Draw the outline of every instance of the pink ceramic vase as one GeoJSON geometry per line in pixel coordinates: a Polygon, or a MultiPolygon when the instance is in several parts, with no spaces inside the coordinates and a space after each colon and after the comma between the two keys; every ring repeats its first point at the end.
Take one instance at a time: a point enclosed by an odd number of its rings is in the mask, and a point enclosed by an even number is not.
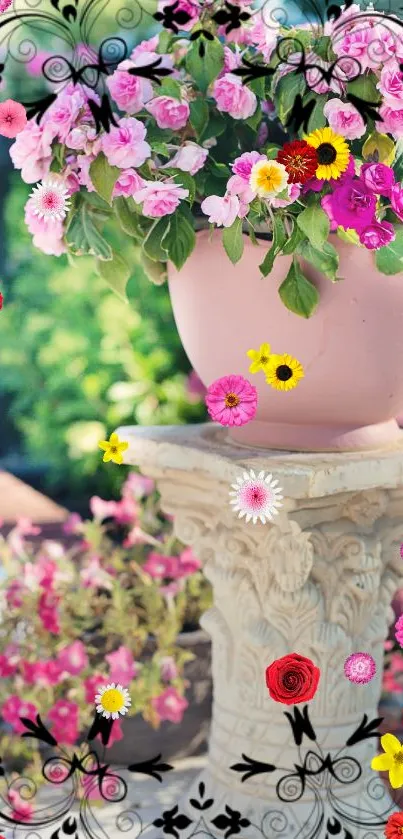
{"type": "Polygon", "coordinates": [[[258,411],[255,420],[240,428],[231,430],[231,437],[242,444],[289,450],[322,451],[372,449],[392,445],[402,434],[394,418],[403,414],[403,376],[400,366],[403,355],[403,275],[387,277],[376,270],[373,252],[333,239],[341,257],[339,275],[344,281],[333,283],[310,266],[304,266],[305,273],[318,289],[321,301],[311,319],[301,318],[286,309],[277,292],[289,268],[291,257],[278,257],[271,275],[262,279],[259,266],[269,245],[263,242],[256,248],[246,235],[244,253],[238,265],[231,264],[223,248],[219,232],[200,231],[194,252],[179,273],[170,265],[169,285],[175,319],[184,348],[192,365],[206,386],[224,375],[241,374],[258,388],[258,411]],[[305,375],[296,388],[287,392],[277,391],[267,384],[263,372],[253,375],[249,373],[248,349],[257,349],[267,341],[275,354],[289,353],[304,366],[305,375]]]}

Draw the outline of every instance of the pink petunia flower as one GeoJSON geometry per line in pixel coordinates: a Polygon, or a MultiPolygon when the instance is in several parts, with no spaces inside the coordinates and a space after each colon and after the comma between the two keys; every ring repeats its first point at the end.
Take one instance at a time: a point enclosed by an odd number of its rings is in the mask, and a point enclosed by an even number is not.
{"type": "Polygon", "coordinates": [[[204,199],[201,205],[201,209],[204,214],[208,216],[209,222],[218,226],[231,227],[240,212],[240,202],[238,196],[228,193],[224,196],[211,195],[204,199]]]}
{"type": "Polygon", "coordinates": [[[25,717],[34,722],[36,719],[38,713],[38,709],[33,703],[24,701],[17,695],[13,694],[6,700],[1,709],[1,713],[2,717],[13,729],[18,734],[22,733],[27,730],[19,718],[25,717]]]}
{"type": "Polygon", "coordinates": [[[27,118],[24,106],[14,100],[8,99],[0,104],[0,134],[10,139],[14,139],[25,127],[27,124],[27,118]]]}
{"type": "Polygon", "coordinates": [[[188,547],[181,552],[178,558],[178,566],[177,577],[185,577],[190,575],[201,569],[202,565],[200,561],[194,554],[192,548],[188,547]]]}
{"type": "Polygon", "coordinates": [[[215,421],[225,426],[241,426],[249,422],[255,417],[258,400],[256,388],[241,376],[232,375],[223,377],[215,381],[209,386],[205,400],[210,417],[215,421]]]}
{"type": "Polygon", "coordinates": [[[66,672],[72,675],[77,675],[88,666],[89,662],[85,647],[82,641],[78,640],[62,648],[58,654],[57,661],[62,672],[66,672]]]}
{"type": "Polygon", "coordinates": [[[152,697],[151,702],[152,706],[162,721],[166,720],[177,724],[181,722],[185,711],[189,704],[187,700],[179,694],[175,687],[170,687],[165,689],[165,691],[157,697],[152,697]]]}
{"type": "Polygon", "coordinates": [[[61,599],[52,592],[44,591],[39,598],[38,607],[38,614],[44,629],[51,633],[56,635],[60,634],[61,630],[58,611],[58,606],[61,599]]]}
{"type": "Polygon", "coordinates": [[[6,653],[0,655],[0,678],[7,678],[15,674],[18,666],[19,661],[18,656],[10,656],[6,653]]]}
{"type": "Polygon", "coordinates": [[[166,556],[155,552],[151,552],[143,566],[143,570],[147,572],[152,578],[157,579],[174,578],[177,576],[178,564],[178,558],[174,556],[166,556]]]}
{"type": "Polygon", "coordinates": [[[16,821],[26,823],[30,822],[34,811],[33,802],[23,799],[17,789],[10,789],[7,794],[7,798],[12,809],[12,816],[16,821]]]}
{"type": "Polygon", "coordinates": [[[132,494],[136,499],[140,499],[151,494],[155,488],[155,482],[154,480],[135,472],[131,472],[125,482],[122,489],[122,495],[125,499],[132,494]]]}
{"type": "Polygon", "coordinates": [[[93,556],[80,571],[80,580],[84,588],[88,588],[110,590],[113,588],[110,576],[106,570],[101,566],[99,556],[93,556]]]}
{"type": "Polygon", "coordinates": [[[91,512],[94,518],[98,519],[100,522],[109,517],[113,518],[115,514],[116,508],[116,501],[108,501],[104,500],[97,496],[93,496],[90,500],[89,504],[91,512]]]}
{"type": "Polygon", "coordinates": [[[95,674],[87,678],[83,681],[85,692],[85,701],[89,704],[93,704],[95,701],[95,696],[103,686],[104,687],[108,685],[110,681],[110,679],[103,675],[95,674]]]}
{"type": "Polygon", "coordinates": [[[50,710],[48,714],[48,719],[50,720],[57,735],[58,742],[73,745],[77,740],[79,732],[79,708],[77,704],[68,700],[59,699],[50,710]]]}
{"type": "Polygon", "coordinates": [[[133,655],[128,647],[121,645],[118,650],[105,656],[110,668],[109,681],[120,684],[125,687],[136,677],[140,671],[140,668],[137,662],[133,659],[133,655]]]}
{"type": "Polygon", "coordinates": [[[403,615],[401,615],[398,619],[395,625],[395,637],[398,644],[402,647],[403,647],[403,615]]]}

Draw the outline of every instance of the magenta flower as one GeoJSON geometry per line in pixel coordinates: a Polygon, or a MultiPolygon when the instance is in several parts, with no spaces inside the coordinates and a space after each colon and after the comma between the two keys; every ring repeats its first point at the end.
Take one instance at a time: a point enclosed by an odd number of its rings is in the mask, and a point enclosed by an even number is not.
{"type": "Polygon", "coordinates": [[[347,168],[338,179],[331,179],[328,181],[317,179],[316,176],[305,183],[302,188],[302,194],[305,194],[311,191],[320,192],[326,184],[334,189],[339,187],[348,181],[351,181],[355,174],[355,164],[353,155],[350,154],[349,163],[347,168]]]}
{"type": "Polygon", "coordinates": [[[362,652],[357,652],[349,656],[346,660],[344,666],[344,672],[346,677],[352,682],[356,684],[366,684],[372,680],[376,673],[376,664],[374,659],[370,654],[362,652]]]}
{"type": "Polygon", "coordinates": [[[7,798],[12,809],[11,815],[16,821],[26,823],[31,820],[34,810],[33,804],[29,801],[21,797],[17,789],[8,789],[7,798]]]}
{"type": "Polygon", "coordinates": [[[265,155],[263,155],[256,151],[244,153],[235,159],[234,163],[231,166],[233,173],[239,176],[249,185],[249,182],[252,169],[256,162],[267,159],[265,155]]]}
{"type": "Polygon", "coordinates": [[[358,179],[354,179],[347,182],[334,190],[327,205],[322,205],[327,212],[330,207],[332,219],[336,224],[341,226],[346,229],[353,229],[359,232],[370,225],[374,221],[377,197],[368,190],[364,183],[358,179]]]}
{"type": "Polygon", "coordinates": [[[252,420],[255,416],[257,408],[257,389],[241,376],[232,375],[223,377],[215,381],[209,386],[205,400],[209,414],[213,421],[219,422],[222,426],[241,426],[252,420]]]}
{"type": "Polygon", "coordinates": [[[128,647],[121,645],[119,649],[105,657],[110,667],[109,681],[121,684],[124,688],[137,676],[140,671],[140,668],[137,662],[133,659],[133,655],[128,647]]]}
{"type": "Polygon", "coordinates": [[[398,644],[402,647],[403,647],[403,615],[401,615],[398,619],[395,625],[395,637],[398,644]]]}
{"type": "Polygon", "coordinates": [[[13,0],[0,0],[0,14],[4,13],[7,9],[9,9],[12,4],[13,0]]]}
{"type": "Polygon", "coordinates": [[[24,129],[27,123],[27,118],[24,106],[13,100],[9,99],[0,103],[0,134],[8,138],[13,139],[24,129]]]}
{"type": "Polygon", "coordinates": [[[61,599],[52,592],[45,591],[39,598],[38,607],[38,614],[44,628],[50,633],[58,635],[61,630],[59,621],[58,606],[61,599]]]}
{"type": "Polygon", "coordinates": [[[192,574],[201,569],[202,566],[200,561],[194,554],[192,548],[188,547],[183,550],[179,556],[178,560],[179,562],[179,566],[177,574],[177,578],[188,576],[192,574]]]}
{"type": "Polygon", "coordinates": [[[360,177],[368,190],[378,195],[389,196],[392,188],[395,182],[395,178],[393,170],[387,165],[380,163],[366,163],[361,167],[360,177]]]}
{"type": "Polygon", "coordinates": [[[62,648],[59,652],[57,659],[59,665],[62,672],[66,672],[72,675],[77,675],[88,666],[89,662],[85,647],[82,641],[76,639],[76,641],[62,648]]]}
{"type": "Polygon", "coordinates": [[[403,187],[401,183],[396,183],[392,187],[390,195],[392,208],[397,217],[403,222],[403,187]]]}
{"type": "Polygon", "coordinates": [[[372,224],[360,231],[360,241],[367,249],[376,250],[386,246],[396,238],[396,233],[392,223],[385,221],[379,222],[375,220],[372,224]]]}
{"type": "Polygon", "coordinates": [[[79,732],[79,708],[77,704],[68,700],[59,699],[50,710],[47,717],[51,721],[59,743],[71,744],[72,745],[76,742],[79,732]]]}
{"type": "Polygon", "coordinates": [[[110,681],[106,676],[95,674],[87,678],[83,681],[85,692],[85,701],[90,704],[93,704],[95,701],[95,696],[99,691],[102,687],[106,687],[110,681]]]}
{"type": "Polygon", "coordinates": [[[27,730],[26,729],[19,717],[25,717],[35,722],[38,712],[38,710],[34,704],[30,702],[25,702],[17,695],[13,694],[6,700],[1,709],[1,715],[4,721],[11,725],[15,733],[20,734],[27,730]]]}
{"type": "Polygon", "coordinates": [[[157,697],[152,697],[151,702],[152,706],[162,721],[166,720],[177,724],[181,722],[183,717],[184,712],[188,706],[188,701],[178,693],[175,687],[170,687],[157,697]]]}
{"type": "Polygon", "coordinates": [[[6,654],[0,654],[0,678],[7,678],[14,675],[17,669],[18,663],[18,657],[14,656],[10,656],[6,654]]]}
{"type": "Polygon", "coordinates": [[[67,535],[74,535],[81,532],[82,519],[80,515],[76,513],[71,513],[66,520],[63,525],[63,532],[67,535]]]}
{"type": "Polygon", "coordinates": [[[146,106],[146,110],[153,116],[156,121],[157,125],[160,129],[170,129],[173,131],[178,131],[186,126],[188,120],[190,115],[190,109],[188,103],[184,100],[179,101],[173,98],[166,96],[160,96],[152,99],[146,106]]]}
{"type": "Polygon", "coordinates": [[[143,570],[147,572],[151,577],[155,579],[176,578],[178,567],[178,558],[174,556],[166,556],[155,552],[151,552],[143,566],[143,570]]]}

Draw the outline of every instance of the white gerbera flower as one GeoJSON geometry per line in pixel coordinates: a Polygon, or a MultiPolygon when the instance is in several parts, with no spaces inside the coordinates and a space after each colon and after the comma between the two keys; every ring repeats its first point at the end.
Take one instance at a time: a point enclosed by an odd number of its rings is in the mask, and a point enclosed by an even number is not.
{"type": "Polygon", "coordinates": [[[244,472],[242,478],[238,476],[236,484],[231,485],[234,491],[230,491],[229,495],[234,497],[230,502],[233,507],[234,512],[239,512],[238,518],[246,517],[246,522],[252,521],[254,525],[259,519],[264,524],[278,514],[278,508],[282,506],[281,502],[284,497],[280,494],[283,490],[277,486],[278,481],[272,479],[271,473],[266,476],[263,470],[256,476],[254,471],[250,469],[250,473],[244,472]]]}
{"type": "Polygon", "coordinates": [[[96,708],[97,712],[107,719],[118,719],[119,715],[123,715],[127,713],[127,709],[131,705],[131,701],[128,690],[119,684],[111,683],[101,688],[95,697],[96,708]]]}
{"type": "Polygon", "coordinates": [[[65,218],[70,206],[70,201],[68,191],[63,180],[53,177],[44,180],[34,188],[30,196],[33,200],[32,212],[36,215],[47,220],[61,221],[65,218]]]}

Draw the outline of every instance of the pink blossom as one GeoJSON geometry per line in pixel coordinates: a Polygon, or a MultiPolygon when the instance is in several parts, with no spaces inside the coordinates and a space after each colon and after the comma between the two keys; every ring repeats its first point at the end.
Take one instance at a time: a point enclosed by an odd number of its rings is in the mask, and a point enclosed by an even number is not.
{"type": "Polygon", "coordinates": [[[158,11],[161,12],[165,9],[175,4],[175,15],[179,12],[185,12],[189,17],[188,21],[179,23],[177,28],[181,31],[190,31],[199,19],[200,11],[200,5],[198,0],[159,0],[158,5],[158,11]]]}
{"type": "Polygon", "coordinates": [[[144,186],[146,182],[134,169],[130,168],[130,169],[123,170],[116,182],[113,191],[113,198],[120,196],[132,196],[144,186]]]}
{"type": "Polygon", "coordinates": [[[234,174],[242,178],[245,182],[249,184],[250,177],[252,169],[256,162],[267,159],[265,155],[263,155],[256,151],[244,153],[235,159],[234,163],[230,166],[234,174]]]}
{"type": "Polygon", "coordinates": [[[116,503],[115,520],[118,524],[131,524],[137,520],[139,513],[139,507],[135,500],[128,494],[116,503]]]}
{"type": "Polygon", "coordinates": [[[77,675],[88,666],[89,662],[85,647],[82,641],[77,640],[64,647],[59,651],[57,659],[59,665],[62,672],[66,672],[72,675],[77,675]]]}
{"type": "Polygon", "coordinates": [[[102,567],[98,556],[93,556],[80,571],[80,580],[83,587],[88,588],[110,590],[113,588],[110,576],[102,567]]]}
{"type": "Polygon", "coordinates": [[[54,593],[48,592],[43,592],[39,598],[38,607],[38,614],[44,629],[53,634],[59,635],[61,630],[59,621],[58,606],[60,601],[60,597],[57,597],[54,593]]]}
{"type": "Polygon", "coordinates": [[[255,94],[245,85],[243,85],[241,78],[231,73],[227,73],[215,81],[212,92],[219,112],[227,113],[235,119],[247,119],[253,115],[256,109],[257,101],[255,94]]]}
{"type": "Polygon", "coordinates": [[[258,52],[262,54],[266,63],[270,62],[272,56],[278,40],[278,29],[267,25],[267,23],[263,18],[263,13],[258,16],[256,21],[253,25],[247,32],[247,37],[248,43],[254,46],[258,52]]]}
{"type": "Polygon", "coordinates": [[[361,72],[364,73],[367,69],[379,67],[379,58],[374,63],[371,57],[371,51],[370,46],[374,38],[373,32],[371,27],[362,23],[360,23],[349,31],[341,30],[342,36],[333,38],[332,42],[333,50],[340,57],[357,59],[352,64],[352,70],[354,73],[359,71],[359,64],[361,67],[361,72]]]}
{"type": "Polygon", "coordinates": [[[239,201],[248,205],[256,198],[256,194],[243,177],[235,174],[229,178],[227,185],[227,193],[231,195],[236,195],[241,200],[239,201]]]}
{"type": "Polygon", "coordinates": [[[202,565],[200,561],[194,554],[192,548],[188,547],[183,550],[179,556],[179,568],[177,573],[177,577],[183,577],[188,576],[192,574],[201,569],[202,565]]]}
{"type": "Polygon", "coordinates": [[[140,55],[144,54],[156,54],[159,44],[159,35],[156,35],[148,39],[141,41],[133,50],[130,57],[132,60],[140,55]]]}
{"type": "Polygon", "coordinates": [[[154,552],[150,552],[146,561],[143,566],[143,570],[149,574],[153,579],[174,578],[177,576],[178,566],[178,558],[174,556],[167,556],[154,552]]]}
{"type": "Polygon", "coordinates": [[[57,98],[46,111],[43,118],[43,124],[51,128],[54,137],[58,137],[64,143],[69,133],[80,113],[87,105],[87,99],[81,86],[76,86],[70,82],[57,96],[57,98]]]}
{"type": "Polygon", "coordinates": [[[134,660],[131,651],[128,647],[121,645],[118,650],[105,656],[110,668],[109,679],[112,682],[120,684],[125,687],[137,676],[140,670],[139,665],[134,660]]]}
{"type": "Polygon", "coordinates": [[[240,208],[240,203],[238,197],[234,195],[228,194],[223,197],[214,195],[209,196],[202,202],[201,207],[202,212],[209,217],[209,222],[218,226],[231,227],[233,223],[238,215],[240,208]]]}
{"type": "Polygon", "coordinates": [[[187,141],[176,153],[170,162],[165,166],[173,167],[189,173],[192,175],[196,174],[204,165],[209,153],[208,150],[203,148],[196,143],[195,142],[187,141]]]}
{"type": "Polygon", "coordinates": [[[95,703],[95,696],[99,691],[99,689],[109,684],[110,680],[106,676],[94,674],[84,680],[85,698],[86,703],[91,704],[95,703]]]}
{"type": "Polygon", "coordinates": [[[42,218],[37,215],[34,198],[30,197],[25,206],[25,221],[29,231],[33,236],[33,245],[48,255],[59,256],[66,252],[66,246],[63,240],[64,232],[63,221],[58,219],[53,219],[42,218]]]}
{"type": "Polygon", "coordinates": [[[54,686],[60,683],[63,677],[60,668],[59,663],[55,660],[46,660],[48,661],[38,662],[37,677],[38,681],[48,686],[54,686]]]}
{"type": "Polygon", "coordinates": [[[210,417],[215,421],[225,426],[242,426],[254,418],[257,408],[257,390],[250,382],[241,376],[231,375],[216,379],[208,388],[205,400],[210,417]]]}
{"type": "Polygon", "coordinates": [[[281,198],[277,196],[271,199],[270,203],[273,208],[281,208],[286,207],[295,202],[299,197],[301,193],[301,186],[298,184],[287,184],[288,198],[281,198]]]}
{"type": "Polygon", "coordinates": [[[9,99],[0,103],[0,134],[5,137],[14,139],[25,127],[27,124],[27,120],[25,108],[19,103],[13,100],[9,99]]]}
{"type": "Polygon", "coordinates": [[[395,176],[392,168],[382,163],[367,163],[362,166],[360,173],[360,178],[364,183],[368,190],[378,195],[389,196],[392,188],[395,182],[395,176]]]}
{"type": "Polygon", "coordinates": [[[91,155],[86,155],[82,154],[77,157],[78,175],[78,179],[80,184],[86,188],[88,192],[95,192],[95,188],[91,180],[89,171],[91,164],[95,161],[95,156],[91,155]]]}
{"type": "Polygon", "coordinates": [[[380,80],[377,85],[387,105],[394,107],[398,107],[401,103],[403,99],[403,72],[401,71],[399,62],[395,60],[387,63],[382,69],[380,80]]]}
{"type": "Polygon", "coordinates": [[[142,166],[145,161],[151,154],[151,149],[148,143],[145,142],[146,132],[145,126],[138,120],[132,117],[120,119],[117,127],[112,126],[109,133],[105,133],[102,137],[102,149],[107,158],[109,163],[124,169],[142,166]]]}
{"type": "Polygon", "coordinates": [[[240,49],[237,45],[235,48],[235,51],[231,49],[227,46],[224,46],[224,65],[220,76],[227,74],[240,67],[242,63],[242,54],[240,49]]]}
{"type": "Polygon", "coordinates": [[[68,700],[62,699],[58,699],[48,713],[48,717],[56,734],[59,743],[71,744],[75,744],[79,733],[79,708],[77,704],[68,700]]]}
{"type": "Polygon", "coordinates": [[[126,60],[120,63],[114,73],[108,77],[106,83],[109,89],[110,95],[119,108],[121,110],[129,114],[134,114],[141,110],[146,102],[153,97],[153,92],[152,86],[149,80],[141,78],[130,73],[128,71],[136,66],[132,60],[126,60]]]}
{"type": "Polygon", "coordinates": [[[170,687],[165,689],[163,693],[158,696],[151,699],[151,703],[153,708],[157,713],[161,721],[166,720],[175,723],[180,723],[182,720],[184,712],[188,706],[188,701],[178,693],[175,687],[170,687]]]}
{"type": "MultiPolygon", "coordinates": [[[[306,57],[306,63],[313,65],[313,68],[307,70],[306,77],[308,87],[318,95],[322,95],[333,92],[340,96],[343,94],[345,86],[344,83],[346,75],[340,67],[331,76],[330,82],[327,81],[322,71],[330,71],[331,64],[313,52],[309,52],[306,57]]],[[[291,63],[294,63],[296,56],[289,56],[290,64],[285,66],[285,72],[290,72],[291,63]]]]}
{"type": "Polygon", "coordinates": [[[360,231],[360,242],[368,249],[379,249],[386,246],[396,238],[395,230],[392,224],[386,221],[379,222],[374,220],[371,225],[360,231]]]}
{"type": "Polygon", "coordinates": [[[97,520],[102,521],[107,518],[115,516],[117,502],[113,501],[106,501],[97,496],[93,496],[90,500],[89,504],[91,512],[94,518],[99,519],[97,520]]]}
{"type": "Polygon", "coordinates": [[[370,192],[362,182],[357,179],[345,183],[335,189],[328,202],[322,202],[322,206],[327,213],[330,209],[332,218],[334,222],[346,229],[353,229],[359,232],[373,223],[376,206],[376,198],[374,194],[370,192]]]}
{"type": "Polygon", "coordinates": [[[397,183],[392,186],[390,195],[391,199],[391,204],[394,212],[401,221],[403,221],[403,186],[401,183],[397,183]]]}
{"type": "Polygon", "coordinates": [[[81,532],[82,519],[80,515],[76,513],[71,513],[63,525],[63,532],[68,535],[74,535],[81,532]]]}
{"type": "Polygon", "coordinates": [[[19,661],[18,656],[11,657],[6,654],[0,654],[0,678],[7,678],[14,675],[16,672],[19,661]]]}
{"type": "Polygon", "coordinates": [[[71,129],[66,137],[65,143],[68,148],[78,151],[82,151],[86,154],[96,154],[100,143],[97,133],[94,127],[83,123],[71,129]]]}
{"type": "Polygon", "coordinates": [[[325,105],[323,110],[330,126],[335,132],[349,140],[357,139],[363,136],[366,130],[366,125],[358,110],[350,103],[335,98],[328,101],[325,105]]]}
{"type": "Polygon", "coordinates": [[[155,488],[155,484],[154,480],[135,472],[131,472],[123,485],[122,494],[125,498],[128,496],[133,495],[136,499],[140,499],[151,494],[155,488]]]}
{"type": "Polygon", "coordinates": [[[172,656],[166,656],[161,659],[160,664],[160,671],[161,679],[166,682],[172,681],[176,679],[178,675],[178,670],[175,661],[172,656]]]}
{"type": "Polygon", "coordinates": [[[18,609],[22,607],[25,593],[28,593],[28,590],[24,584],[19,580],[15,578],[9,585],[6,590],[6,600],[9,607],[14,609],[18,609]]]}
{"type": "Polygon", "coordinates": [[[27,183],[34,183],[40,181],[48,175],[52,158],[52,150],[51,143],[55,136],[52,128],[48,125],[38,126],[35,120],[29,120],[23,130],[19,132],[14,143],[10,149],[10,156],[15,168],[21,170],[21,176],[23,181],[27,183]]]}
{"type": "Polygon", "coordinates": [[[146,109],[154,118],[159,128],[164,129],[168,128],[177,131],[185,127],[188,121],[190,114],[189,104],[184,100],[177,100],[171,97],[165,96],[160,96],[153,99],[147,104],[146,109]]]}
{"type": "Polygon", "coordinates": [[[123,547],[130,548],[140,544],[155,544],[156,540],[151,536],[143,531],[138,525],[135,525],[130,531],[125,539],[123,543],[123,547]]]}
{"type": "Polygon", "coordinates": [[[27,730],[21,721],[19,717],[26,717],[35,723],[38,712],[38,708],[32,703],[23,701],[18,695],[12,694],[5,702],[1,709],[1,714],[4,721],[11,725],[15,733],[20,734],[27,730]]]}
{"type": "Polygon", "coordinates": [[[13,0],[0,0],[0,13],[3,13],[9,9],[12,4],[13,0]]]}
{"type": "Polygon", "coordinates": [[[395,637],[398,644],[402,647],[403,647],[403,615],[401,615],[395,624],[395,637]]]}
{"type": "Polygon", "coordinates": [[[17,789],[9,789],[7,793],[7,798],[12,809],[11,815],[16,821],[24,823],[30,822],[34,812],[33,804],[29,801],[21,797],[21,796],[17,789]]]}
{"type": "Polygon", "coordinates": [[[177,208],[181,200],[186,198],[189,194],[189,189],[184,189],[178,184],[170,182],[146,182],[145,186],[133,195],[135,202],[143,204],[143,214],[148,217],[153,218],[159,218],[173,213],[177,208]]]}
{"type": "Polygon", "coordinates": [[[159,586],[159,593],[163,596],[169,601],[179,593],[179,591],[183,590],[183,584],[177,581],[172,581],[164,586],[159,586]]]}
{"type": "Polygon", "coordinates": [[[381,106],[379,110],[380,115],[383,121],[376,123],[377,130],[382,133],[390,133],[396,140],[403,137],[403,107],[394,106],[393,108],[386,103],[381,106]]]}

